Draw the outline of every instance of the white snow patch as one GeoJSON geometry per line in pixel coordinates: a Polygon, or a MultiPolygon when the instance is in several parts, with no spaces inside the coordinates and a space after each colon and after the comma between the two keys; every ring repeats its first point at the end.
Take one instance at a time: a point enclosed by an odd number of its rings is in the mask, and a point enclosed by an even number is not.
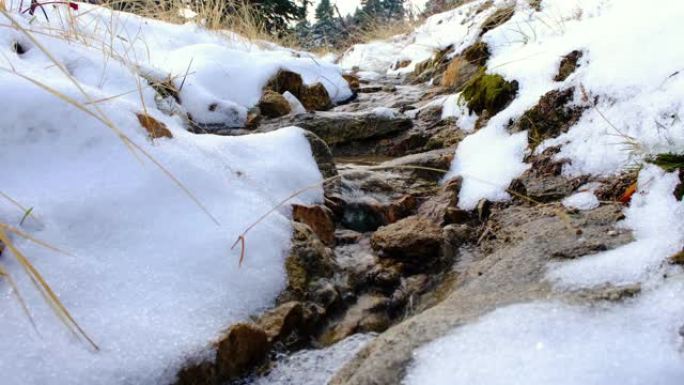
{"type": "Polygon", "coordinates": [[[563,206],[573,209],[584,210],[591,210],[599,207],[600,203],[598,199],[594,193],[590,191],[581,191],[570,196],[566,198],[562,201],[563,206]]]}
{"type": "Polygon", "coordinates": [[[307,112],[306,108],[302,104],[297,97],[288,91],[287,90],[284,94],[283,92],[283,97],[287,100],[291,108],[291,114],[296,115],[303,114],[307,112]]]}
{"type": "Polygon", "coordinates": [[[417,350],[414,354],[414,360],[403,383],[405,385],[441,385],[464,384],[495,385],[626,385],[656,384],[661,385],[680,385],[684,376],[684,360],[681,355],[682,337],[678,332],[684,321],[684,302],[680,301],[684,286],[680,277],[678,281],[669,283],[657,292],[642,296],[635,303],[604,308],[588,308],[557,303],[537,303],[514,305],[499,309],[481,318],[478,322],[456,329],[452,334],[437,340],[417,350]]]}
{"type": "Polygon", "coordinates": [[[623,226],[633,230],[636,241],[615,249],[578,259],[570,262],[554,264],[548,275],[560,287],[583,287],[600,285],[605,283],[622,284],[641,282],[660,275],[665,260],[684,247],[684,204],[676,200],[672,192],[679,180],[676,174],[666,174],[654,166],[650,166],[641,171],[639,179],[639,191],[632,198],[630,205],[625,211],[623,226]]]}
{"type": "Polygon", "coordinates": [[[480,199],[484,198],[494,201],[509,199],[509,195],[506,191],[512,179],[524,171],[528,166],[524,164],[522,160],[527,144],[527,136],[525,132],[512,135],[506,133],[504,129],[493,126],[489,126],[467,137],[457,146],[456,155],[450,170],[444,179],[450,179],[457,176],[463,176],[463,184],[460,191],[459,200],[459,207],[466,209],[471,209],[475,207],[480,199]]]}

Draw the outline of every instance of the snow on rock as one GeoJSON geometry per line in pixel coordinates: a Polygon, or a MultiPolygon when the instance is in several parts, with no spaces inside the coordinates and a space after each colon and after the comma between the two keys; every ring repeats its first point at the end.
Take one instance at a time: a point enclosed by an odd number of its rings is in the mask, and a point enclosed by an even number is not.
{"type": "Polygon", "coordinates": [[[544,384],[565,385],[638,385],[642,384],[681,385],[684,374],[681,352],[681,337],[678,332],[684,321],[684,301],[676,301],[684,290],[683,282],[671,282],[657,292],[648,294],[625,306],[612,306],[594,309],[552,302],[514,305],[499,309],[483,317],[476,323],[459,328],[451,334],[424,346],[415,353],[416,362],[409,370],[403,385],[442,385],[465,384],[496,385],[540,385],[544,384]]]}
{"type": "MultiPolygon", "coordinates": [[[[0,200],[0,222],[19,227],[30,235],[70,253],[62,255],[15,236],[12,240],[33,262],[77,321],[102,350],[94,353],[63,326],[6,249],[1,261],[17,282],[40,332],[34,331],[5,280],[0,280],[0,366],[3,384],[138,384],[171,383],[179,368],[190,359],[211,355],[211,342],[223,328],[269,306],[286,284],[283,262],[292,234],[288,209],[278,210],[247,234],[244,265],[238,268],[239,249],[229,249],[240,232],[288,195],[322,179],[302,130],[292,127],[264,134],[235,137],[190,134],[179,118],[165,115],[155,107],[155,92],[136,73],[142,67],[163,73],[167,65],[185,68],[192,57],[197,64],[183,89],[203,89],[205,100],[219,100],[227,107],[247,107],[252,99],[237,96],[256,95],[267,78],[282,64],[308,72],[304,77],[310,82],[320,75],[335,80],[340,70],[293,57],[287,51],[269,52],[259,48],[226,48],[228,40],[190,25],[175,26],[82,5],[73,23],[62,25],[56,11],[66,17],[66,7],[46,7],[51,16],[48,24],[40,16],[10,14],[21,26],[32,31],[35,42],[1,16],[4,27],[0,32],[0,87],[4,107],[0,119],[0,165],[0,190],[33,210],[20,226],[24,213],[6,200],[0,200]],[[151,139],[136,114],[143,114],[166,126],[172,138],[151,139]],[[214,220],[147,157],[152,157],[189,190],[214,220]],[[106,40],[104,25],[96,23],[109,15],[117,34],[106,40]],[[246,81],[234,85],[221,71],[244,74],[246,81]],[[204,74],[211,68],[198,65],[214,61],[215,74],[204,74]],[[121,55],[126,43],[130,43],[129,60],[121,55]],[[196,48],[199,43],[215,45],[211,48],[196,48]],[[56,63],[40,47],[46,47],[56,63]],[[164,62],[174,56],[177,63],[164,62]],[[108,41],[116,46],[109,52],[108,41]]],[[[303,204],[322,200],[322,191],[316,188],[298,197],[303,204]]]]}
{"type": "MultiPolygon", "coordinates": [[[[300,74],[305,84],[323,83],[333,103],[348,99],[352,94],[337,65],[318,59],[309,53],[283,48],[271,43],[258,41],[253,42],[231,32],[209,32],[194,24],[175,25],[83,4],[75,23],[66,26],[56,25],[86,36],[88,41],[94,40],[94,49],[103,44],[113,57],[140,68],[144,72],[161,72],[171,77],[173,82],[180,90],[180,98],[187,111],[196,122],[211,124],[222,123],[228,126],[240,127],[244,125],[247,109],[257,104],[263,88],[271,77],[281,68],[300,74]],[[107,42],[113,36],[112,43],[107,42]]],[[[62,14],[61,18],[67,19],[65,7],[50,10],[62,14]]],[[[50,24],[59,24],[60,16],[52,15],[50,24]]]]}
{"type": "Polygon", "coordinates": [[[563,199],[562,203],[565,207],[573,209],[584,210],[590,210],[599,207],[600,203],[598,199],[594,193],[590,191],[581,191],[563,199]]]}
{"type": "Polygon", "coordinates": [[[569,262],[554,265],[549,274],[550,279],[557,281],[559,287],[580,287],[595,286],[607,283],[616,284],[624,284],[644,282],[661,276],[665,268],[665,260],[684,247],[684,204],[676,199],[672,192],[680,180],[676,174],[666,174],[656,166],[650,166],[640,172],[638,193],[633,196],[630,206],[625,211],[623,226],[633,231],[636,241],[615,249],[569,262]]]}

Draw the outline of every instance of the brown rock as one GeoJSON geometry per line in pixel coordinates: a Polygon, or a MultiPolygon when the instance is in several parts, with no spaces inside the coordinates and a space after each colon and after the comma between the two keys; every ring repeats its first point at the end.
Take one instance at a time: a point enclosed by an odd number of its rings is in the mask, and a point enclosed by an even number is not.
{"type": "Polygon", "coordinates": [[[417,203],[416,198],[412,195],[407,195],[397,200],[392,202],[386,209],[386,213],[387,223],[393,223],[403,218],[408,216],[416,209],[417,203]]]}
{"type": "Polygon", "coordinates": [[[301,303],[297,301],[290,301],[279,306],[263,314],[256,323],[265,331],[270,343],[284,340],[293,333],[298,331],[301,327],[303,322],[303,307],[301,303]]]}
{"type": "Polygon", "coordinates": [[[332,218],[332,211],[325,206],[317,205],[305,205],[293,204],[293,219],[298,222],[304,223],[309,226],[320,239],[324,243],[329,246],[335,245],[335,225],[332,218]]]}
{"type": "Polygon", "coordinates": [[[313,85],[303,87],[300,93],[299,98],[303,106],[309,111],[315,110],[316,111],[328,110],[332,105],[330,97],[326,89],[322,83],[316,83],[313,85]]]}
{"type": "MultiPolygon", "coordinates": [[[[674,264],[683,265],[684,265],[684,250],[682,250],[669,258],[670,263],[674,264]]],[[[1,242],[0,245],[1,246],[1,242]]]]}
{"type": "Polygon", "coordinates": [[[303,82],[302,78],[299,74],[286,70],[280,69],[276,75],[271,78],[267,84],[266,88],[281,94],[288,91],[299,98],[303,87],[303,82]]]}
{"type": "Polygon", "coordinates": [[[198,364],[188,366],[180,370],[174,383],[174,385],[214,385],[216,382],[216,375],[214,363],[206,361],[198,364]]]}
{"type": "Polygon", "coordinates": [[[433,222],[426,218],[415,216],[411,216],[389,225],[382,227],[375,232],[371,239],[372,247],[380,252],[382,257],[386,257],[402,259],[425,258],[432,259],[438,256],[442,242],[442,233],[440,227],[433,222]]]}
{"type": "Polygon", "coordinates": [[[354,75],[348,74],[344,74],[343,77],[347,82],[352,92],[357,93],[360,87],[360,82],[358,77],[354,75]]]}
{"type": "Polygon", "coordinates": [[[268,336],[264,330],[256,325],[249,323],[239,323],[230,327],[218,344],[217,349],[216,363],[217,373],[219,381],[226,381],[236,379],[241,377],[248,373],[265,360],[269,350],[268,336]]]}
{"type": "Polygon", "coordinates": [[[261,121],[262,117],[260,109],[257,107],[253,107],[248,111],[246,120],[245,124],[245,128],[251,130],[256,129],[259,125],[261,121]]]}
{"type": "Polygon", "coordinates": [[[481,31],[480,36],[484,35],[487,32],[503,24],[512,18],[515,11],[515,7],[511,6],[498,9],[484,21],[481,27],[481,31]]]}
{"type": "Polygon", "coordinates": [[[270,118],[274,118],[286,115],[291,111],[291,107],[289,103],[282,94],[269,90],[265,90],[260,100],[258,105],[262,115],[270,118]]]}
{"type": "Polygon", "coordinates": [[[324,345],[330,345],[343,339],[352,334],[362,332],[381,332],[388,328],[390,322],[386,311],[389,301],[386,297],[375,294],[364,294],[358,298],[357,302],[351,306],[340,320],[331,325],[332,327],[324,332],[319,340],[324,345]]]}
{"type": "Polygon", "coordinates": [[[285,262],[285,266],[288,279],[288,289],[295,298],[300,298],[305,296],[311,283],[320,278],[328,278],[333,275],[335,268],[335,264],[332,251],[323,244],[315,234],[311,228],[305,224],[296,222],[293,224],[294,230],[292,241],[292,248],[285,262]]]}
{"type": "Polygon", "coordinates": [[[558,74],[554,78],[555,81],[563,81],[573,73],[579,65],[578,62],[583,55],[582,51],[574,50],[564,57],[561,61],[558,74]]]}

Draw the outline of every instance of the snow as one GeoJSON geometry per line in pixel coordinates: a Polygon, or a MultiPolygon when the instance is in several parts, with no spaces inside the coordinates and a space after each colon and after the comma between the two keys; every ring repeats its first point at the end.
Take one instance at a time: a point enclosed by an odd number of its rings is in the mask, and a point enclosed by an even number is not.
{"type": "Polygon", "coordinates": [[[304,350],[289,356],[282,357],[268,374],[251,383],[253,385],[318,385],[327,384],[335,373],[339,369],[370,341],[374,338],[374,334],[355,334],[329,347],[316,350],[304,350]]]}
{"type": "Polygon", "coordinates": [[[680,300],[684,285],[681,281],[669,283],[660,291],[646,295],[627,305],[589,308],[554,302],[513,305],[499,309],[483,317],[476,323],[459,328],[451,334],[421,348],[415,354],[416,362],[409,370],[403,385],[441,385],[464,384],[499,385],[538,384],[571,385],[639,385],[643,384],[680,385],[684,376],[684,365],[681,354],[682,338],[678,331],[684,324],[684,303],[680,300]]]}
{"type": "Polygon", "coordinates": [[[586,210],[591,210],[599,207],[600,203],[598,199],[594,193],[590,191],[581,191],[566,198],[562,201],[563,206],[571,209],[586,210]]]}
{"type": "Polygon", "coordinates": [[[555,264],[549,272],[549,278],[557,282],[557,286],[572,288],[598,286],[606,283],[617,284],[626,284],[644,282],[660,277],[667,267],[665,261],[669,257],[684,248],[684,204],[676,200],[672,192],[679,181],[677,174],[666,174],[656,166],[650,166],[641,171],[639,178],[639,191],[632,198],[630,206],[625,211],[626,218],[622,224],[624,227],[632,230],[636,241],[618,248],[562,264],[555,264]]]}
{"type": "MultiPolygon", "coordinates": [[[[222,329],[271,305],[286,283],[283,262],[291,237],[290,212],[284,206],[247,233],[244,264],[238,268],[240,249],[229,249],[238,235],[265,212],[294,191],[322,180],[302,130],[292,127],[264,134],[235,137],[190,134],[179,116],[167,116],[156,107],[155,92],[139,74],[161,78],[185,73],[191,58],[193,63],[181,93],[182,106],[192,112],[211,101],[220,104],[211,118],[225,122],[248,107],[268,77],[281,66],[303,70],[306,82],[325,76],[329,87],[342,84],[339,68],[290,55],[291,51],[251,47],[234,35],[205,32],[191,24],[175,26],[80,4],[80,12],[68,15],[65,7],[46,7],[51,22],[12,13],[13,19],[33,32],[34,42],[2,17],[0,35],[0,88],[5,106],[0,117],[1,190],[33,211],[21,225],[24,213],[6,200],[0,200],[0,220],[69,253],[62,255],[15,236],[12,241],[28,256],[84,330],[101,348],[97,353],[68,332],[7,250],[0,261],[14,277],[39,329],[35,332],[4,279],[0,283],[0,367],[4,384],[73,384],[170,383],[185,361],[212,355],[211,343],[222,329]],[[143,113],[166,125],[174,138],[150,139],[135,115],[143,113]],[[158,166],[149,161],[148,155],[164,167],[205,207],[208,214],[158,166]],[[17,40],[27,52],[19,55],[11,48],[17,40]],[[37,85],[41,84],[62,95],[61,99],[37,85]],[[245,76],[231,87],[235,73],[245,76]],[[38,45],[47,47],[56,64],[38,45]],[[103,122],[110,122],[118,131],[108,128],[103,122]]],[[[296,198],[303,203],[321,202],[322,190],[316,188],[296,198]]]]}
{"type": "Polygon", "coordinates": [[[283,93],[283,97],[287,100],[290,105],[291,109],[291,114],[293,115],[297,115],[306,113],[307,111],[306,109],[296,96],[289,92],[290,91],[285,91],[287,92],[283,93]]]}
{"type": "Polygon", "coordinates": [[[480,199],[485,198],[494,201],[510,198],[506,190],[512,179],[524,171],[528,167],[522,161],[527,144],[527,137],[526,132],[510,135],[501,128],[494,126],[489,126],[475,134],[467,136],[457,147],[455,159],[449,172],[445,177],[446,181],[458,175],[463,177],[463,183],[459,195],[459,207],[466,209],[472,209],[476,207],[480,199]]]}

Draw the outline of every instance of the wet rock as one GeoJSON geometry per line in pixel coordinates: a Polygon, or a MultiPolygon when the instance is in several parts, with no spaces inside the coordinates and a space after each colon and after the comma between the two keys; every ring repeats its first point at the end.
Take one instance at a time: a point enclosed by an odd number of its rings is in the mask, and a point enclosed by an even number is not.
{"type": "Polygon", "coordinates": [[[413,166],[431,168],[445,171],[443,172],[416,168],[412,169],[408,168],[400,171],[408,173],[414,177],[437,181],[444,177],[445,173],[449,170],[454,154],[454,150],[450,149],[439,149],[431,151],[415,154],[405,156],[381,163],[380,166],[389,168],[393,167],[397,167],[398,171],[402,167],[413,166]]]}
{"type": "Polygon", "coordinates": [[[335,239],[335,225],[332,218],[332,211],[325,206],[317,205],[305,205],[293,204],[293,219],[298,222],[308,225],[323,243],[329,246],[334,245],[335,239]]]}
{"type": "Polygon", "coordinates": [[[476,229],[469,225],[465,224],[449,224],[443,228],[443,237],[447,246],[453,250],[457,250],[461,246],[466,243],[470,242],[475,241],[477,237],[477,233],[476,229]]]}
{"type": "Polygon", "coordinates": [[[439,226],[443,226],[452,223],[461,223],[470,220],[473,216],[468,212],[458,208],[458,197],[463,179],[459,177],[449,181],[441,188],[437,194],[427,199],[418,209],[418,214],[431,220],[439,226]]]}
{"type": "Polygon", "coordinates": [[[325,346],[330,345],[356,333],[381,332],[389,327],[390,321],[385,311],[388,306],[389,301],[386,297],[375,294],[364,294],[358,298],[357,302],[349,308],[340,320],[333,323],[330,328],[322,334],[319,340],[325,346]]]}
{"type": "Polygon", "coordinates": [[[305,131],[305,136],[309,142],[312,152],[313,157],[317,164],[322,175],[325,179],[333,177],[338,174],[334,159],[331,151],[326,142],[318,136],[310,131],[305,131]]]}
{"type": "Polygon", "coordinates": [[[484,35],[487,32],[503,24],[512,18],[515,11],[515,7],[511,6],[512,7],[499,8],[491,15],[485,20],[481,26],[480,36],[484,35]]]}
{"type": "Polygon", "coordinates": [[[385,223],[393,223],[412,214],[415,210],[417,206],[417,201],[415,197],[411,195],[405,195],[405,196],[397,200],[390,203],[384,210],[385,214],[385,223]]]}
{"type": "Polygon", "coordinates": [[[532,149],[548,138],[554,138],[565,132],[579,120],[585,108],[572,105],[574,93],[574,88],[562,90],[554,90],[547,93],[541,97],[537,105],[523,114],[510,131],[517,132],[527,130],[528,134],[528,141],[532,149]]]}
{"type": "Polygon", "coordinates": [[[402,279],[400,284],[390,297],[392,311],[396,311],[411,303],[415,302],[416,297],[426,292],[430,285],[430,277],[426,274],[417,274],[402,279]]]}
{"type": "Polygon", "coordinates": [[[332,276],[335,270],[335,265],[332,251],[321,242],[310,227],[302,223],[294,222],[293,224],[294,230],[291,250],[285,262],[285,266],[288,279],[288,291],[296,298],[300,298],[305,296],[311,283],[320,278],[328,278],[332,276]]]}
{"type": "Polygon", "coordinates": [[[223,337],[220,340],[217,347],[216,364],[217,377],[219,381],[227,381],[237,379],[242,377],[251,371],[257,366],[264,362],[268,354],[270,347],[266,332],[255,324],[247,323],[239,323],[230,327],[223,337]]]}
{"type": "Polygon", "coordinates": [[[341,224],[346,228],[360,232],[374,231],[379,227],[385,225],[387,222],[382,204],[378,201],[371,198],[347,203],[344,208],[343,214],[341,220],[341,224]]]}
{"type": "Polygon", "coordinates": [[[392,290],[398,286],[402,277],[402,267],[401,265],[390,260],[382,260],[377,264],[368,272],[365,280],[367,285],[380,288],[386,290],[392,290]]]}
{"type": "Polygon", "coordinates": [[[559,217],[555,208],[548,205],[539,205],[531,207],[509,206],[495,211],[490,219],[495,237],[483,240],[483,244],[459,274],[456,283],[446,288],[441,301],[434,306],[390,328],[366,346],[330,381],[330,385],[388,385],[401,383],[416,349],[450,332],[456,327],[475,321],[484,314],[510,304],[542,300],[553,300],[556,293],[545,279],[550,255],[565,248],[573,247],[581,237],[591,242],[601,242],[612,248],[628,243],[633,239],[627,232],[613,237],[607,233],[613,229],[620,214],[619,208],[602,206],[594,210],[579,212],[570,218],[570,229],[567,218],[559,217]],[[580,237],[572,227],[580,227],[583,233],[580,237]]]}
{"type": "Polygon", "coordinates": [[[564,57],[561,61],[559,68],[558,74],[554,78],[555,81],[563,81],[573,73],[574,73],[577,67],[579,67],[578,61],[583,55],[582,51],[574,50],[564,57]]]}
{"type": "Polygon", "coordinates": [[[300,94],[296,95],[304,107],[309,111],[321,111],[329,109],[332,105],[330,97],[325,87],[322,83],[316,83],[310,86],[306,86],[302,87],[300,94]]]}
{"type": "Polygon", "coordinates": [[[320,112],[304,114],[293,117],[269,121],[268,124],[262,124],[259,131],[268,131],[287,126],[294,125],[313,132],[322,139],[335,151],[335,146],[345,143],[362,140],[381,137],[402,132],[412,127],[412,121],[407,117],[397,113],[378,113],[375,109],[357,112],[320,112]]]}
{"type": "Polygon", "coordinates": [[[382,227],[375,232],[371,239],[372,248],[379,252],[382,257],[407,260],[416,259],[429,260],[438,257],[442,242],[442,238],[441,229],[433,222],[426,218],[415,216],[411,216],[389,225],[382,227]]]}
{"type": "Polygon", "coordinates": [[[493,116],[504,108],[513,100],[517,93],[518,87],[517,81],[506,81],[502,76],[495,74],[486,74],[484,67],[464,85],[461,95],[466,103],[469,110],[478,114],[482,114],[484,110],[491,116],[493,116]]]}
{"type": "Polygon", "coordinates": [[[359,242],[363,235],[362,233],[353,230],[345,229],[337,229],[335,232],[336,243],[339,245],[353,244],[359,242]]]}
{"type": "Polygon", "coordinates": [[[321,280],[316,283],[316,287],[312,288],[311,300],[325,309],[329,308],[335,304],[340,300],[340,294],[332,283],[324,280],[321,280]]]}
{"type": "Polygon", "coordinates": [[[262,115],[270,118],[274,118],[286,115],[290,113],[291,109],[290,105],[286,98],[283,95],[271,90],[265,90],[258,104],[258,106],[262,115]]]}
{"type": "Polygon", "coordinates": [[[303,308],[302,304],[297,301],[290,301],[279,306],[267,312],[260,316],[256,324],[264,330],[268,339],[269,343],[280,342],[285,340],[294,333],[301,329],[304,321],[303,308]]]}

